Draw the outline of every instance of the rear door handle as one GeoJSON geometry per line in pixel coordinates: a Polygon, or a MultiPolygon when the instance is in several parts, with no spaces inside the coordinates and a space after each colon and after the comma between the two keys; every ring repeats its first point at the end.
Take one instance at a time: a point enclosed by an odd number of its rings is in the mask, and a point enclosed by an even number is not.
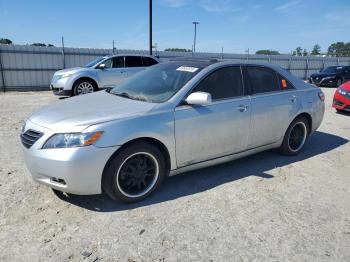
{"type": "Polygon", "coordinates": [[[248,105],[239,105],[237,108],[238,111],[243,112],[247,111],[248,107],[248,105]]]}
{"type": "Polygon", "coordinates": [[[297,96],[293,95],[292,96],[290,100],[294,103],[297,99],[297,96]]]}

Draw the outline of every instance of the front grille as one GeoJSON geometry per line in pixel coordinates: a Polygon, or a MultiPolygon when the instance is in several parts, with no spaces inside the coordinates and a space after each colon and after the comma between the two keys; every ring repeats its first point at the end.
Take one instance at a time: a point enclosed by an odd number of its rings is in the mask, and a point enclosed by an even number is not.
{"type": "Polygon", "coordinates": [[[334,99],[333,102],[333,104],[338,106],[342,106],[345,104],[340,101],[334,99]]]}
{"type": "Polygon", "coordinates": [[[22,144],[27,148],[30,148],[38,139],[44,135],[43,133],[37,131],[31,130],[27,130],[27,131],[23,133],[20,135],[22,144]]]}

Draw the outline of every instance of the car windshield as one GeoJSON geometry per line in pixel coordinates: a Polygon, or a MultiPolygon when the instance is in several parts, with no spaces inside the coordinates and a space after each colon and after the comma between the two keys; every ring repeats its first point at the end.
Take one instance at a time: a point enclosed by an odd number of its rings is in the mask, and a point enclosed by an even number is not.
{"type": "Polygon", "coordinates": [[[176,63],[165,63],[156,65],[137,74],[113,88],[110,92],[112,94],[118,95],[132,99],[140,100],[155,103],[160,103],[166,101],[179,91],[182,87],[200,71],[203,67],[192,66],[176,63]]]}
{"type": "Polygon", "coordinates": [[[335,66],[331,66],[333,67],[328,67],[322,70],[321,72],[324,73],[338,73],[343,71],[343,67],[339,66],[341,67],[335,66]]]}
{"type": "Polygon", "coordinates": [[[100,57],[92,61],[85,65],[86,69],[88,67],[92,67],[96,65],[100,62],[106,58],[107,57],[100,57]]]}

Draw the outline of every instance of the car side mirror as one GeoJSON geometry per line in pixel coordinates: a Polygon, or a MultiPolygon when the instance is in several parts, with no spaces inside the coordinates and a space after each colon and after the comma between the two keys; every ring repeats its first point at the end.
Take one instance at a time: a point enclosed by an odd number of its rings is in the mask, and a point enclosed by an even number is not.
{"type": "Polygon", "coordinates": [[[102,70],[106,68],[106,66],[103,62],[101,65],[100,63],[97,67],[97,69],[101,69],[102,70]]]}
{"type": "Polygon", "coordinates": [[[187,104],[192,105],[207,105],[212,103],[212,98],[210,93],[204,92],[195,92],[191,94],[185,100],[187,104]]]}

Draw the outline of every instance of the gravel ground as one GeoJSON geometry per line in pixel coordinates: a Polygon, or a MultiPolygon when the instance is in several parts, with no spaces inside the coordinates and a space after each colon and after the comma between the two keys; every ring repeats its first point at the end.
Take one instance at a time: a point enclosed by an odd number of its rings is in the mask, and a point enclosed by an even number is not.
{"type": "Polygon", "coordinates": [[[58,99],[48,92],[24,93],[6,93],[0,95],[1,122],[0,129],[0,261],[184,261],[350,261],[350,142],[350,114],[337,114],[330,106],[334,89],[324,89],[326,96],[326,113],[322,126],[311,138],[304,152],[294,157],[281,156],[275,151],[266,152],[218,166],[192,172],[167,179],[159,191],[141,203],[130,205],[115,203],[103,196],[57,196],[49,188],[34,183],[24,165],[18,138],[21,123],[35,110],[58,99]]]}

